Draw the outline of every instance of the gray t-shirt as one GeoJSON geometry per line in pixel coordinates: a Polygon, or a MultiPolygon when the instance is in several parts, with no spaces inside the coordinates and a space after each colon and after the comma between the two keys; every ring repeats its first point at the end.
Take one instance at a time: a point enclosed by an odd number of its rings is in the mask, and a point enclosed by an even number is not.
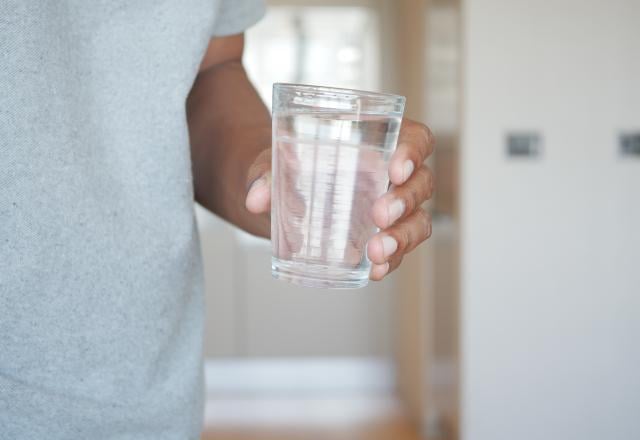
{"type": "Polygon", "coordinates": [[[60,1],[0,0],[0,439],[199,439],[202,415],[202,362],[203,298],[200,254],[195,224],[185,101],[210,37],[238,33],[259,19],[265,9],[259,0],[138,0],[60,1]]]}

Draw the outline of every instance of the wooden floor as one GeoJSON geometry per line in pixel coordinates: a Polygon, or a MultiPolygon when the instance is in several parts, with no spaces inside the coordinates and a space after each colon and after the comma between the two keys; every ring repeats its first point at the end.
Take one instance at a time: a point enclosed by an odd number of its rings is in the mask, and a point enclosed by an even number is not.
{"type": "Polygon", "coordinates": [[[201,440],[421,440],[416,430],[404,414],[400,406],[394,399],[382,396],[341,396],[336,397],[301,397],[239,398],[233,397],[209,399],[205,419],[205,431],[201,440]]]}

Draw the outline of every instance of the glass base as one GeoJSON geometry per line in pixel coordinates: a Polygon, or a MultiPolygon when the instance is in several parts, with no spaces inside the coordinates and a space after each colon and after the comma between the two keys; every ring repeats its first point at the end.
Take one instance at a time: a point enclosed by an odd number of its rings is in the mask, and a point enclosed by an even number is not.
{"type": "Polygon", "coordinates": [[[368,284],[369,268],[357,269],[347,269],[318,264],[296,262],[281,260],[272,256],[272,276],[277,279],[286,281],[295,284],[307,287],[330,289],[352,289],[364,287],[368,284]]]}

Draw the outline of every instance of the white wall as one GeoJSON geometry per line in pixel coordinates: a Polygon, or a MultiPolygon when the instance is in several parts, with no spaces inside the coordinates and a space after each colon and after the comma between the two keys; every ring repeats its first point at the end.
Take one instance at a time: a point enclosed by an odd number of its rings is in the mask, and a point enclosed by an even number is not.
{"type": "Polygon", "coordinates": [[[621,159],[616,142],[620,130],[640,130],[640,0],[559,0],[547,2],[524,0],[467,0],[464,9],[463,29],[465,41],[462,182],[462,324],[462,438],[470,440],[613,439],[640,439],[640,194],[640,160],[621,159]],[[535,161],[509,160],[504,155],[504,133],[518,129],[539,130],[545,139],[544,157],[535,161]]]}

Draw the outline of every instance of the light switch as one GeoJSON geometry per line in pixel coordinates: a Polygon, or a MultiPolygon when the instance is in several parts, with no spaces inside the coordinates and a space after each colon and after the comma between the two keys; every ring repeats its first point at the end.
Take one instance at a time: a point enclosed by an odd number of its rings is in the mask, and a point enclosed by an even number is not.
{"type": "Polygon", "coordinates": [[[542,141],[541,137],[538,133],[530,132],[521,132],[508,133],[506,139],[506,152],[509,157],[518,158],[536,158],[542,155],[542,141]]]}
{"type": "Polygon", "coordinates": [[[640,131],[635,133],[625,133],[620,135],[620,151],[623,156],[629,156],[640,157],[640,131]]]}

